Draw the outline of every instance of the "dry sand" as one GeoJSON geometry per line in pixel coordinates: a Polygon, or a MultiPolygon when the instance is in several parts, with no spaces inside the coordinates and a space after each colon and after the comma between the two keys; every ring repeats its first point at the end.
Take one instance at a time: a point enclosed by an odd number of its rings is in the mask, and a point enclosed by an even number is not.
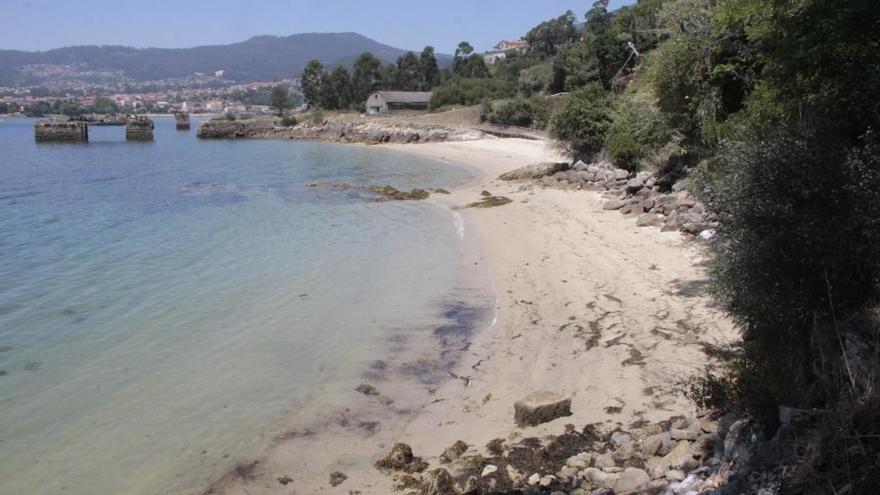
{"type": "Polygon", "coordinates": [[[483,178],[447,197],[431,196],[451,206],[478,201],[482,190],[513,199],[513,203],[495,208],[462,210],[468,233],[479,238],[480,259],[488,264],[497,292],[497,322],[476,334],[453,374],[466,379],[447,379],[424,395],[424,387],[400,384],[376,397],[355,397],[348,412],[353,419],[365,414],[384,424],[393,424],[392,415],[409,419],[399,428],[373,430],[345,425],[345,435],[303,435],[301,430],[276,443],[251,473],[231,475],[217,491],[228,493],[391,493],[391,480],[370,466],[397,440],[410,444],[416,454],[435,464],[445,448],[460,439],[480,448],[494,438],[512,439],[562,433],[567,422],[580,426],[600,421],[627,426],[638,420],[659,421],[678,414],[693,415],[693,408],[676,387],[680,380],[700,370],[708,360],[701,345],[727,342],[734,338],[733,327],[702,293],[706,283],[701,245],[677,232],[663,232],[653,227],[637,228],[633,219],[601,208],[601,193],[547,189],[494,180],[500,173],[532,163],[560,159],[545,142],[512,139],[484,139],[479,141],[387,146],[392,149],[464,164],[478,170],[483,178]],[[541,389],[571,395],[573,415],[536,427],[521,429],[513,423],[513,403],[522,396],[541,389]],[[339,470],[349,478],[337,487],[329,486],[329,473],[339,470]],[[288,475],[294,480],[283,486],[276,478],[288,475]],[[381,404],[381,398],[392,398],[397,405],[381,404]],[[421,404],[419,411],[407,410],[411,404],[421,404]]]}

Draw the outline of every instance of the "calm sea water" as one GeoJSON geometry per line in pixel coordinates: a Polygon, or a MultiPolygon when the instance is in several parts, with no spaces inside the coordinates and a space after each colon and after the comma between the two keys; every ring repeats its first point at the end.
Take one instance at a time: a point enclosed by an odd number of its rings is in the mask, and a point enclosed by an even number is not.
{"type": "Polygon", "coordinates": [[[12,119],[0,122],[0,493],[180,493],[210,479],[237,459],[237,453],[257,448],[271,429],[310,400],[351,386],[368,362],[384,353],[383,340],[392,327],[431,328],[424,323],[442,321],[442,306],[459,291],[476,291],[474,269],[463,262],[460,232],[453,212],[432,202],[367,202],[356,191],[307,186],[316,181],[395,185],[401,187],[451,187],[473,179],[469,171],[378,149],[313,143],[266,141],[198,141],[194,132],[175,132],[172,119],[158,119],[153,143],[125,143],[122,128],[92,128],[89,145],[34,144],[31,120],[12,119]]]}

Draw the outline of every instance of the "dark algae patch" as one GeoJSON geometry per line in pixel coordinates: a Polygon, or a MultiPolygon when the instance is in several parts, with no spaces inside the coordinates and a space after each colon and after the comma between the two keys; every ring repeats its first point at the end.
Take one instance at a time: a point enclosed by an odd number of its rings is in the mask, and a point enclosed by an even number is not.
{"type": "Polygon", "coordinates": [[[489,197],[484,197],[479,201],[473,202],[468,204],[463,207],[465,208],[488,208],[502,206],[510,203],[513,201],[511,199],[506,197],[500,196],[487,196],[489,197]]]}

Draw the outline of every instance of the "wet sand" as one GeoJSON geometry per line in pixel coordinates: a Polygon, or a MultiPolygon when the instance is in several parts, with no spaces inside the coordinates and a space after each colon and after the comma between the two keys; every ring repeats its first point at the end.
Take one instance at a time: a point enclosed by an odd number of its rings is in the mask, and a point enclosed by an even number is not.
{"type": "MultiPolygon", "coordinates": [[[[455,342],[389,340],[389,346],[398,346],[404,362],[374,363],[373,376],[368,369],[364,380],[378,387],[378,396],[351,392],[342,411],[332,410],[314,426],[281,432],[269,450],[258,457],[258,464],[245,463],[211,488],[218,493],[336,493],[391,494],[391,479],[371,466],[396,442],[409,443],[417,454],[436,466],[443,450],[457,440],[481,447],[494,438],[512,439],[562,433],[565,424],[616,423],[627,426],[643,420],[651,422],[696,412],[677,387],[682,379],[700,370],[708,360],[703,345],[724,343],[734,338],[733,326],[704,295],[706,281],[701,245],[680,233],[636,226],[633,218],[601,209],[601,193],[550,189],[494,180],[499,174],[524,165],[560,159],[546,142],[511,139],[485,139],[477,141],[386,146],[395,150],[462,164],[478,170],[483,178],[448,195],[432,195],[431,200],[455,207],[480,200],[482,190],[514,201],[500,207],[462,209],[466,242],[477,243],[468,255],[488,267],[497,293],[495,322],[475,332],[460,332],[455,342]],[[517,428],[513,420],[513,402],[537,389],[571,395],[573,415],[537,427],[517,428]],[[330,485],[330,475],[338,470],[348,477],[336,487],[330,485]],[[409,380],[398,375],[411,370],[409,380]]],[[[468,312],[466,304],[450,314],[454,322],[458,311],[468,312]]]]}

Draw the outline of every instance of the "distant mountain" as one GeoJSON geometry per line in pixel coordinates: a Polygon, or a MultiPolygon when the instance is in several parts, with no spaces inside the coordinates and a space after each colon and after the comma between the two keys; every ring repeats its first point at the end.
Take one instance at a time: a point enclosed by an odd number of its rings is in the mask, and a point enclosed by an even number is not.
{"type": "MultiPolygon", "coordinates": [[[[45,72],[23,71],[21,67],[38,64],[75,66],[78,73],[91,71],[117,73],[137,81],[155,80],[188,76],[197,72],[211,74],[218,70],[224,70],[224,78],[239,81],[256,81],[298,76],[309,60],[317,58],[330,67],[341,64],[349,65],[359,54],[369,51],[386,63],[394,62],[405,50],[382,44],[356,33],[307,33],[288,36],[257,36],[240,43],[176,49],[148,48],[142,49],[119,46],[78,46],[55,49],[43,52],[30,52],[14,50],[0,50],[0,85],[18,82],[34,84],[45,72]]],[[[449,61],[449,56],[437,55],[442,64],[449,61]]]]}

